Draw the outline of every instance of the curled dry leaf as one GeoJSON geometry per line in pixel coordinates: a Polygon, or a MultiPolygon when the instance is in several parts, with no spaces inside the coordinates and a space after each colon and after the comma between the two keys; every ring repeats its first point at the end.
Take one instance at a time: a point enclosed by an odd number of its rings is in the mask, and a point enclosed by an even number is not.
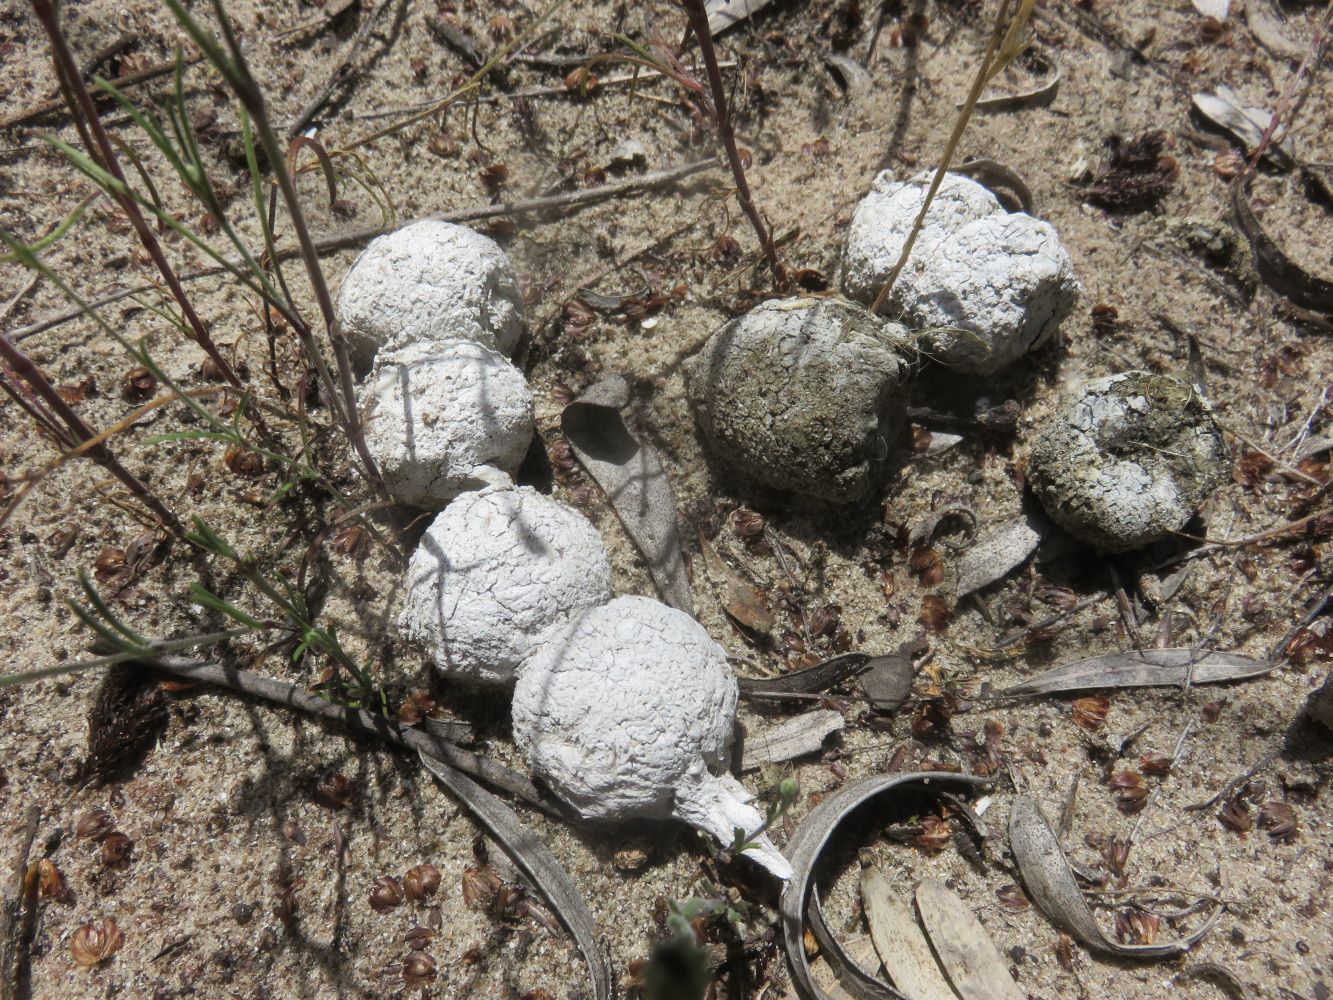
{"type": "Polygon", "coordinates": [[[123,946],[124,938],[114,918],[107,917],[98,922],[93,922],[83,925],[76,930],[70,940],[70,954],[75,964],[85,968],[91,968],[110,958],[123,946]]]}
{"type": "Polygon", "coordinates": [[[625,528],[647,561],[649,572],[665,603],[693,615],[693,597],[679,539],[675,499],[657,453],[632,436],[619,412],[630,402],[630,385],[625,379],[616,375],[593,386],[562,411],[562,431],[578,459],[604,493],[625,528]]]}
{"type": "Polygon", "coordinates": [[[1061,68],[1052,54],[1031,46],[1027,53],[1034,72],[1040,75],[1042,81],[1026,91],[980,98],[975,105],[975,110],[981,112],[1008,112],[1030,107],[1041,107],[1050,104],[1057,95],[1061,78],[1061,68]]]}
{"type": "Polygon", "coordinates": [[[1003,697],[1027,696],[1084,690],[1142,687],[1162,687],[1229,682],[1249,679],[1267,674],[1274,668],[1267,662],[1235,653],[1178,647],[1108,654],[1089,658],[1049,670],[1000,692],[1003,697]]]}
{"type": "Polygon", "coordinates": [[[1262,229],[1250,205],[1248,187],[1253,175],[1247,172],[1236,177],[1231,186],[1233,215],[1237,225],[1249,241],[1259,275],[1272,288],[1298,306],[1310,310],[1323,313],[1333,312],[1333,281],[1310,273],[1291,260],[1262,229]]]}
{"type": "Polygon", "coordinates": [[[803,941],[809,924],[824,957],[838,975],[841,985],[859,1000],[901,1000],[902,994],[871,977],[852,962],[824,925],[818,895],[813,891],[816,872],[824,848],[849,814],[870,801],[907,792],[928,794],[937,789],[967,789],[990,784],[989,779],[946,772],[913,772],[877,775],[829,792],[807,815],[789,840],[786,851],[794,873],[783,888],[780,902],[783,942],[796,990],[803,1000],[830,1000],[830,995],[815,982],[803,941]]]}
{"type": "Polygon", "coordinates": [[[1221,915],[1222,907],[1216,906],[1200,927],[1185,937],[1176,941],[1150,944],[1121,944],[1108,938],[1097,923],[1089,906],[1078,886],[1063,850],[1036,802],[1031,797],[1019,795],[1012,802],[1009,825],[1010,846],[1029,897],[1042,913],[1059,928],[1094,950],[1123,957],[1157,958],[1174,956],[1187,951],[1208,933],[1221,915]]]}

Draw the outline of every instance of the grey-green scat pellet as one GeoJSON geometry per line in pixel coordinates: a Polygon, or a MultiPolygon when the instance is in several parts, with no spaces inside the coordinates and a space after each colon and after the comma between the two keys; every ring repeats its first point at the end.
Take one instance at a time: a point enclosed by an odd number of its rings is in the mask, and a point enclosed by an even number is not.
{"type": "Polygon", "coordinates": [[[1124,552],[1147,545],[1185,527],[1205,498],[1226,479],[1228,463],[1226,448],[1208,402],[1188,383],[1175,377],[1132,371],[1085,383],[1040,432],[1030,453],[1028,482],[1052,519],[1081,541],[1104,552],[1124,552]]]}
{"type": "Polygon", "coordinates": [[[837,503],[853,503],[866,498],[884,463],[903,418],[912,339],[903,326],[874,317],[859,305],[837,298],[799,297],[766,302],[724,326],[686,366],[691,399],[702,431],[717,461],[748,481],[837,503]]]}

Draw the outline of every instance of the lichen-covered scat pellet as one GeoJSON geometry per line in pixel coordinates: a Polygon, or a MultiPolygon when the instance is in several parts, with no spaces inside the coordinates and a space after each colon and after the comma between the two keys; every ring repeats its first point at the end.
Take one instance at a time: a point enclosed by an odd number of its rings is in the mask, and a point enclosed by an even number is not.
{"type": "Polygon", "coordinates": [[[373,240],[348,270],[339,291],[337,311],[341,331],[346,337],[353,364],[359,374],[369,369],[377,352],[419,342],[471,341],[510,356],[519,342],[523,326],[521,289],[508,258],[494,241],[464,226],[424,219],[373,240]]]}
{"type": "MultiPolygon", "coordinates": [[[[724,772],[735,721],[738,690],[723,649],[688,615],[645,597],[625,596],[576,616],[565,629],[553,632],[520,666],[512,704],[513,736],[534,770],[554,792],[590,820],[678,819],[704,831],[729,847],[735,828],[753,834],[764,822],[742,787],[724,772]]],[[[790,876],[790,866],[765,835],[745,852],[782,879],[790,876]]]]}
{"type": "Polygon", "coordinates": [[[1208,403],[1191,384],[1172,376],[1131,371],[1084,383],[1039,432],[1029,458],[1029,483],[1051,518],[1082,542],[1105,552],[1122,552],[1145,546],[1183,528],[1210,494],[1227,478],[1227,450],[1208,403]]]}
{"type": "Polygon", "coordinates": [[[512,683],[517,665],[551,630],[565,626],[574,615],[612,599],[609,559],[600,533],[583,515],[527,487],[498,487],[464,494],[448,506],[430,525],[409,563],[404,604],[398,621],[401,635],[425,649],[439,673],[456,679],[499,684],[512,683]]]}
{"type": "Polygon", "coordinates": [[[701,430],[717,462],[752,483],[839,503],[857,502],[868,496],[884,467],[903,418],[907,398],[903,386],[910,373],[911,339],[904,327],[873,316],[857,304],[838,298],[800,297],[763,303],[721,328],[686,366],[690,395],[701,430]]]}
{"type": "Polygon", "coordinates": [[[424,342],[382,353],[360,392],[366,442],[392,496],[399,502],[429,510],[438,509],[461,492],[487,485],[506,485],[525,454],[533,434],[532,393],[522,373],[498,353],[475,343],[457,341],[444,343],[424,342]]]}

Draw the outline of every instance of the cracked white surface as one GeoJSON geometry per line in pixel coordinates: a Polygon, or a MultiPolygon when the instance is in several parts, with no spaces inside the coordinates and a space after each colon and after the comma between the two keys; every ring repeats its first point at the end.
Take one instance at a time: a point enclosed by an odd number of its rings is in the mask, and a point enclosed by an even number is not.
{"type": "MultiPolygon", "coordinates": [[[[735,827],[753,832],[763,820],[739,787],[711,773],[725,766],[735,721],[738,690],[724,651],[692,617],[646,597],[626,596],[580,614],[565,629],[552,633],[519,668],[512,706],[514,739],[536,773],[586,818],[607,821],[635,818],[679,818],[729,844],[735,827]]],[[[782,878],[790,873],[789,865],[764,838],[750,853],[782,878]]]]}
{"type": "Polygon", "coordinates": [[[394,497],[401,502],[426,509],[437,509],[464,490],[508,483],[528,448],[533,432],[533,407],[530,389],[522,373],[500,354],[473,342],[419,343],[382,354],[360,392],[367,445],[394,497]]]}
{"type": "Polygon", "coordinates": [[[579,513],[527,487],[504,487],[463,494],[436,517],[410,560],[404,606],[398,622],[401,634],[425,648],[437,669],[445,675],[490,683],[511,683],[519,661],[553,629],[566,625],[573,615],[611,600],[611,579],[608,556],[599,532],[579,513]]]}
{"type": "Polygon", "coordinates": [[[461,225],[425,219],[373,240],[351,266],[338,293],[337,314],[356,370],[366,372],[380,348],[392,349],[416,342],[472,341],[510,356],[517,345],[522,331],[522,295],[509,259],[494,241],[461,225]]]}
{"type": "MultiPolygon", "coordinates": [[[[1069,258],[1052,226],[1025,214],[1006,212],[995,197],[981,185],[959,175],[947,174],[928,212],[912,254],[890,293],[889,304],[914,329],[923,330],[922,351],[941,363],[975,375],[996,372],[1047,340],[1074,305],[1079,289],[1069,258]]],[[[844,258],[843,287],[849,298],[872,303],[894,267],[921,207],[932,176],[926,172],[900,183],[887,171],[878,176],[869,195],[859,204],[849,230],[844,258]]]]}

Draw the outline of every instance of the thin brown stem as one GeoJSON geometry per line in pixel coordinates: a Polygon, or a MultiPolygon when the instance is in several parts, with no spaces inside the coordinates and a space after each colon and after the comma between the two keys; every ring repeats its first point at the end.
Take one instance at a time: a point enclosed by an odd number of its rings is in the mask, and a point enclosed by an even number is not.
{"type": "MultiPolygon", "coordinates": [[[[4,336],[0,334],[0,356],[17,377],[27,384],[63,426],[64,430],[80,444],[88,441],[96,436],[93,431],[66,402],[39,367],[4,336]]],[[[184,535],[184,528],[176,517],[145,484],[125,468],[105,444],[101,443],[91,448],[87,454],[117,479],[168,528],[177,535],[184,535]]]]}
{"type": "Polygon", "coordinates": [[[121,186],[109,191],[133,227],[140,242],[148,253],[169,288],[193,334],[193,338],[217,366],[223,377],[234,386],[241,387],[240,379],[212,339],[202,319],[198,316],[153,232],[131,195],[127,193],[128,185],[111,142],[62,29],[53,4],[48,0],[32,0],[34,12],[46,31],[62,88],[72,100],[72,113],[83,122],[92,141],[89,151],[121,186]]]}
{"type": "Polygon", "coordinates": [[[785,285],[785,276],[771,232],[763,220],[753,201],[737,145],[725,88],[708,24],[708,17],[703,0],[681,0],[690,28],[699,46],[710,88],[715,120],[737,188],[737,197],[740,205],[753,227],[771,269],[776,287],[785,285]]]}

